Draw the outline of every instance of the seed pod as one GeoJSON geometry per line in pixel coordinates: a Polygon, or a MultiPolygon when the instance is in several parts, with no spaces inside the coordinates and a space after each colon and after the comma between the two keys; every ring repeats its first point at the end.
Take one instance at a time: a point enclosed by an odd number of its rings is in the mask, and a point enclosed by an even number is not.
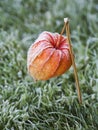
{"type": "Polygon", "coordinates": [[[45,31],[41,33],[36,41],[31,46],[28,51],[27,58],[27,67],[30,74],[34,79],[39,80],[48,80],[50,78],[61,75],[62,74],[68,70],[71,67],[72,63],[69,49],[69,45],[66,38],[57,33],[52,33],[45,31]]]}

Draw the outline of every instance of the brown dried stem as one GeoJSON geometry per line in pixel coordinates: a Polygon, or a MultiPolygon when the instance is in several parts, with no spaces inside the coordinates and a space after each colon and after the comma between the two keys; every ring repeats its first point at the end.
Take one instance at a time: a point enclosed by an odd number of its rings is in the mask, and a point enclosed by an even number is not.
{"type": "Polygon", "coordinates": [[[66,26],[65,23],[60,34],[60,36],[57,42],[57,46],[56,44],[57,48],[59,46],[61,37],[65,29],[66,26]]]}
{"type": "Polygon", "coordinates": [[[70,49],[71,58],[72,60],[72,64],[74,69],[74,73],[76,84],[76,88],[77,90],[79,103],[82,104],[82,99],[80,89],[79,81],[77,71],[75,62],[72,48],[71,44],[70,33],[69,26],[69,22],[68,18],[64,18],[64,19],[66,30],[67,37],[70,49]]]}

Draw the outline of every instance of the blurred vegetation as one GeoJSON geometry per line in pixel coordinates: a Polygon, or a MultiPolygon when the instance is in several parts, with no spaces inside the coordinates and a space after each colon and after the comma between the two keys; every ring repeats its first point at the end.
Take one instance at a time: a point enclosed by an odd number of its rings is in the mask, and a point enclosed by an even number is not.
{"type": "Polygon", "coordinates": [[[98,128],[98,1],[96,0],[50,0],[52,1],[46,0],[0,0],[0,130],[97,130],[98,128]],[[63,19],[65,17],[69,17],[70,21],[71,35],[73,47],[75,54],[76,62],[78,70],[78,74],[82,93],[83,102],[80,106],[77,100],[77,95],[73,73],[72,67],[68,72],[61,76],[47,81],[46,82],[42,81],[35,83],[32,78],[28,75],[26,67],[27,50],[41,32],[45,30],[53,32],[60,32],[64,24],[63,19]]]}

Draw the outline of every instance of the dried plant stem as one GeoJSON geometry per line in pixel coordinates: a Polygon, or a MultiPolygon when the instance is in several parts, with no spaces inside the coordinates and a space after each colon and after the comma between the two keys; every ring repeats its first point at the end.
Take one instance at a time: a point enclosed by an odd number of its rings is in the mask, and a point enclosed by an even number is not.
{"type": "Polygon", "coordinates": [[[68,18],[64,18],[65,25],[66,29],[66,34],[67,36],[70,49],[71,58],[72,60],[72,64],[74,69],[74,73],[76,84],[76,88],[77,90],[79,103],[82,104],[82,99],[80,89],[78,76],[75,62],[72,48],[71,44],[70,33],[69,26],[69,22],[68,18]]]}
{"type": "Polygon", "coordinates": [[[61,37],[65,29],[66,26],[65,23],[60,34],[60,36],[57,42],[57,46],[56,44],[57,48],[59,46],[61,37]]]}
{"type": "Polygon", "coordinates": [[[64,32],[64,31],[66,27],[66,32],[69,45],[70,49],[71,58],[72,60],[72,64],[74,69],[74,73],[76,84],[76,88],[77,90],[79,103],[82,104],[82,98],[80,88],[79,81],[78,77],[77,70],[75,62],[72,48],[71,44],[70,33],[69,26],[69,22],[68,18],[64,18],[64,21],[65,23],[60,34],[60,35],[59,39],[57,43],[57,47],[58,47],[60,43],[60,39],[62,35],[64,32]]]}

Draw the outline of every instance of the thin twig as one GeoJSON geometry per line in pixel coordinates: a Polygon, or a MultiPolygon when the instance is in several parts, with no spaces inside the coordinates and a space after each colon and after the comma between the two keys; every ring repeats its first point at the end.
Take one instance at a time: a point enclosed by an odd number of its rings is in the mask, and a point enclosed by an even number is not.
{"type": "Polygon", "coordinates": [[[69,45],[70,49],[71,58],[72,60],[72,64],[74,69],[74,73],[76,84],[76,88],[77,90],[79,103],[82,104],[82,99],[80,89],[78,76],[75,62],[73,54],[73,52],[71,44],[70,33],[69,26],[69,22],[68,18],[64,18],[64,20],[66,28],[66,32],[69,45]]]}
{"type": "Polygon", "coordinates": [[[59,46],[61,37],[65,29],[66,26],[65,23],[60,34],[60,36],[57,42],[57,46],[56,44],[57,48],[59,46]]]}

